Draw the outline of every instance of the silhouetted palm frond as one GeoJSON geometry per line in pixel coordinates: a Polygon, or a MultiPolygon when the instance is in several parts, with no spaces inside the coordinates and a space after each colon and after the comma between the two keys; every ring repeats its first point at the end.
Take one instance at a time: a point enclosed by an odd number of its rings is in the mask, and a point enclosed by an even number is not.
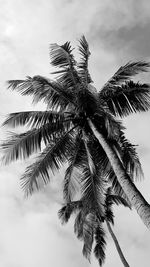
{"type": "Polygon", "coordinates": [[[29,166],[27,168],[24,174],[21,178],[21,184],[25,191],[26,196],[27,195],[32,193],[34,189],[39,189],[40,185],[40,181],[46,184],[50,179],[49,168],[53,173],[58,170],[59,170],[62,164],[65,163],[68,158],[69,152],[70,150],[74,148],[74,137],[73,128],[59,138],[54,141],[46,146],[46,147],[43,151],[37,158],[35,162],[29,166]]]}
{"type": "Polygon", "coordinates": [[[63,193],[64,199],[67,203],[71,201],[74,194],[76,190],[77,186],[77,185],[79,182],[79,180],[77,184],[77,172],[76,170],[82,169],[85,163],[86,159],[86,158],[83,141],[79,136],[78,134],[76,137],[74,148],[74,150],[70,151],[70,154],[68,158],[69,165],[67,169],[66,170],[64,180],[63,193]]]}
{"type": "Polygon", "coordinates": [[[88,43],[84,35],[83,35],[79,41],[80,43],[79,47],[79,51],[81,55],[81,57],[80,61],[77,66],[78,68],[78,72],[81,79],[83,81],[87,84],[92,82],[92,80],[88,70],[88,61],[91,53],[90,52],[88,43]]]}
{"type": "Polygon", "coordinates": [[[89,212],[85,217],[85,219],[83,223],[83,241],[84,243],[82,252],[85,257],[90,261],[90,259],[92,248],[93,243],[94,239],[95,228],[97,227],[97,219],[95,215],[95,214],[89,212]]]}
{"type": "Polygon", "coordinates": [[[117,85],[125,81],[130,79],[131,77],[136,75],[142,72],[147,72],[150,67],[150,63],[148,62],[142,61],[139,61],[135,62],[129,62],[123,66],[120,67],[117,71],[108,81],[104,86],[102,89],[103,90],[108,87],[112,85],[117,85]]]}
{"type": "Polygon", "coordinates": [[[59,210],[58,215],[61,220],[61,221],[63,224],[68,222],[68,219],[69,221],[71,215],[76,212],[82,209],[83,205],[82,201],[73,201],[69,203],[68,203],[59,210]]]}
{"type": "Polygon", "coordinates": [[[73,95],[68,92],[61,84],[55,81],[50,80],[38,75],[39,76],[34,76],[33,78],[29,77],[28,76],[26,80],[23,80],[17,83],[16,82],[15,80],[10,80],[8,81],[9,87],[10,88],[19,92],[23,95],[29,95],[33,96],[33,102],[36,103],[42,100],[49,106],[51,106],[51,108],[55,108],[55,109],[59,107],[63,108],[67,107],[70,103],[74,105],[73,95]]]}
{"type": "Polygon", "coordinates": [[[100,91],[99,96],[100,101],[104,101],[104,106],[106,103],[106,106],[113,115],[123,117],[135,112],[147,111],[150,107],[150,85],[148,84],[135,83],[132,81],[128,81],[123,84],[118,86],[111,86],[100,91]]]}
{"type": "Polygon", "coordinates": [[[100,225],[98,225],[96,230],[95,235],[96,244],[94,250],[95,257],[96,257],[98,261],[100,266],[102,266],[105,260],[105,248],[106,244],[105,237],[105,233],[103,229],[100,225]]]}
{"type": "Polygon", "coordinates": [[[50,50],[51,64],[56,67],[62,68],[67,67],[65,68],[73,66],[75,63],[74,57],[72,53],[72,48],[70,42],[66,42],[63,46],[62,44],[61,46],[55,43],[50,45],[50,50]]]}
{"type": "MultiPolygon", "coordinates": [[[[70,128],[70,124],[69,121],[64,122],[66,121],[61,120],[51,124],[50,123],[46,123],[41,126],[41,127],[37,128],[33,128],[33,129],[26,132],[25,133],[17,134],[12,133],[10,137],[1,145],[2,149],[5,151],[5,155],[3,157],[3,163],[8,164],[12,161],[19,159],[23,159],[27,158],[32,154],[36,152],[41,151],[42,143],[46,146],[47,145],[52,142],[54,142],[55,139],[59,137],[61,138],[64,133],[70,128]]],[[[37,122],[33,124],[39,124],[39,122],[37,122]]]]}
{"type": "Polygon", "coordinates": [[[51,111],[47,110],[48,111],[32,111],[18,112],[9,114],[3,123],[3,126],[6,126],[4,125],[11,127],[24,126],[26,125],[32,127],[40,127],[43,125],[48,123],[53,124],[57,124],[58,120],[62,122],[67,119],[69,120],[69,115],[64,113],[51,111]]]}

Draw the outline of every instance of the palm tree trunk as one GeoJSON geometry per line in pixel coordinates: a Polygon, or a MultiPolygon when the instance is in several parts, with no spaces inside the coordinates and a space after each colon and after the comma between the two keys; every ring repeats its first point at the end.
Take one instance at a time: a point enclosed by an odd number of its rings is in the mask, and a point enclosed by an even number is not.
{"type": "Polygon", "coordinates": [[[124,266],[125,267],[130,267],[125,258],[119,244],[117,239],[111,227],[110,223],[106,220],[106,223],[111,236],[114,242],[119,255],[122,262],[124,266]]]}
{"type": "Polygon", "coordinates": [[[102,134],[98,132],[91,120],[89,118],[89,124],[95,136],[98,140],[100,144],[103,148],[107,156],[119,182],[124,192],[127,196],[131,204],[136,210],[143,222],[147,227],[149,230],[150,228],[150,206],[146,200],[144,198],[140,192],[132,181],[129,176],[126,172],[118,156],[114,150],[109,144],[102,134]]]}

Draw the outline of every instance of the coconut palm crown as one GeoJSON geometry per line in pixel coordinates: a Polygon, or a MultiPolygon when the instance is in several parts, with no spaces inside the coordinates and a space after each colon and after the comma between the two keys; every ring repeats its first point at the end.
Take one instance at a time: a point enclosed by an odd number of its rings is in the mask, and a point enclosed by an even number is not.
{"type": "MultiPolygon", "coordinates": [[[[23,95],[28,95],[33,97],[33,103],[43,101],[47,107],[45,111],[31,111],[11,113],[2,124],[14,127],[21,126],[29,126],[30,130],[20,134],[13,134],[1,145],[5,152],[3,162],[6,164],[18,159],[25,159],[31,156],[34,152],[39,152],[35,162],[28,166],[25,172],[21,178],[21,184],[27,195],[40,187],[42,181],[46,185],[51,176],[50,169],[54,174],[63,164],[68,163],[64,180],[64,198],[67,203],[73,201],[73,190],[74,184],[73,173],[76,168],[82,173],[82,179],[84,180],[83,197],[88,204],[88,199],[92,199],[93,207],[99,211],[102,220],[105,215],[105,210],[104,205],[106,196],[104,186],[104,180],[112,185],[114,192],[128,199],[128,193],[124,188],[116,176],[116,172],[107,153],[95,134],[91,125],[93,125],[98,133],[107,141],[107,145],[111,148],[124,172],[127,176],[129,183],[133,186],[134,180],[142,175],[142,171],[140,162],[134,146],[126,139],[122,122],[115,117],[123,117],[135,112],[147,111],[150,107],[150,87],[148,84],[136,83],[130,78],[138,73],[148,71],[150,64],[144,61],[130,62],[120,68],[108,82],[98,91],[95,88],[92,84],[92,79],[88,70],[88,62],[90,53],[88,44],[84,36],[79,41],[79,52],[81,57],[79,62],[76,62],[70,42],[66,42],[64,45],[52,44],[50,50],[51,64],[58,69],[52,75],[56,75],[54,80],[49,79],[41,76],[28,77],[24,80],[8,80],[9,88],[17,91],[23,95]],[[90,172],[87,166],[87,162],[90,162],[90,172]]],[[[129,200],[133,205],[132,201],[132,197],[129,197],[129,200]]]]}

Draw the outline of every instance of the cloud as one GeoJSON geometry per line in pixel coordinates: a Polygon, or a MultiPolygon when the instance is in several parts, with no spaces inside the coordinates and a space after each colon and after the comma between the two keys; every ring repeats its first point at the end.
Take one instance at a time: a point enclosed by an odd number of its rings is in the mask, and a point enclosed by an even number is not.
{"type": "MultiPolygon", "coordinates": [[[[150,36],[149,28],[150,24],[150,16],[148,11],[150,7],[149,1],[111,1],[109,6],[106,5],[101,16],[101,13],[97,12],[97,16],[95,18],[96,21],[98,21],[98,16],[100,16],[101,18],[99,23],[96,23],[95,31],[91,31],[91,37],[99,43],[103,47],[107,50],[115,54],[116,57],[120,57],[130,59],[130,60],[135,58],[142,59],[150,56],[150,36]]],[[[94,20],[91,27],[94,28],[94,20]]]]}

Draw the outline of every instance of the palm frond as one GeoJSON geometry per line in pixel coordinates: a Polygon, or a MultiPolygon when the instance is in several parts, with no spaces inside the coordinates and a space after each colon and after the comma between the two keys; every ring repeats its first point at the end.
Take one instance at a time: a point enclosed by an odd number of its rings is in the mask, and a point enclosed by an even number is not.
{"type": "Polygon", "coordinates": [[[95,238],[96,244],[94,250],[95,257],[96,257],[98,261],[100,266],[102,266],[105,260],[105,248],[106,244],[105,237],[105,233],[102,227],[103,226],[98,225],[98,226],[95,232],[95,238]]]}
{"type": "Polygon", "coordinates": [[[112,114],[116,116],[120,116],[121,117],[129,115],[129,114],[138,112],[147,111],[150,107],[150,85],[148,84],[134,83],[133,81],[129,81],[124,84],[120,86],[114,86],[106,88],[99,93],[99,98],[101,102],[102,99],[107,106],[107,107],[112,114]]]}
{"type": "Polygon", "coordinates": [[[81,140],[78,134],[76,137],[74,148],[74,150],[70,151],[70,154],[68,159],[69,165],[67,169],[66,170],[64,180],[63,193],[64,199],[67,203],[71,201],[74,194],[77,188],[77,184],[76,172],[74,175],[75,168],[79,169],[82,165],[83,166],[84,159],[82,158],[83,154],[83,152],[81,155],[82,145],[82,138],[81,140]]]}
{"type": "Polygon", "coordinates": [[[68,167],[65,172],[64,182],[63,193],[64,201],[65,199],[66,203],[70,202],[73,198],[77,190],[77,183],[76,185],[77,181],[76,174],[74,174],[74,165],[72,162],[68,167]]]}
{"type": "Polygon", "coordinates": [[[80,45],[79,46],[79,51],[81,55],[81,57],[80,61],[77,66],[78,66],[78,73],[82,81],[83,81],[87,84],[92,82],[92,80],[88,70],[88,61],[91,53],[90,52],[88,43],[84,35],[83,35],[79,41],[80,45]]]}
{"type": "Polygon", "coordinates": [[[58,74],[57,79],[58,83],[62,83],[65,88],[67,87],[73,94],[74,92],[74,87],[77,88],[80,78],[76,70],[75,65],[76,67],[76,62],[72,53],[73,48],[72,50],[70,43],[71,42],[66,42],[64,45],[60,46],[56,44],[53,44],[49,47],[51,48],[50,50],[51,62],[53,66],[61,68],[61,70],[53,72],[52,74],[58,74]]]}
{"type": "Polygon", "coordinates": [[[62,68],[67,67],[72,67],[75,63],[74,57],[72,53],[72,49],[73,50],[70,44],[70,42],[66,42],[65,44],[61,46],[55,43],[50,45],[50,50],[51,64],[56,67],[62,68]]]}
{"type": "Polygon", "coordinates": [[[79,211],[83,206],[83,205],[82,201],[73,201],[69,203],[68,203],[59,210],[58,215],[61,220],[62,224],[67,223],[70,218],[71,215],[77,211],[79,211]]]}
{"type": "Polygon", "coordinates": [[[107,220],[109,222],[113,225],[114,225],[114,214],[112,210],[112,207],[110,207],[108,208],[107,206],[105,216],[105,220],[107,220]]]}
{"type": "Polygon", "coordinates": [[[130,176],[131,179],[135,181],[137,180],[141,180],[142,176],[143,178],[144,176],[142,168],[138,155],[136,151],[136,146],[132,144],[127,140],[123,134],[122,135],[120,138],[120,144],[122,148],[122,161],[127,172],[130,176]]]}
{"type": "Polygon", "coordinates": [[[83,249],[82,251],[84,256],[90,261],[90,257],[93,243],[94,239],[94,236],[95,228],[97,225],[97,221],[95,215],[91,213],[88,213],[85,218],[84,222],[83,223],[83,238],[84,244],[83,249]]]}
{"type": "Polygon", "coordinates": [[[106,201],[106,205],[111,206],[113,204],[119,205],[122,204],[122,205],[131,209],[131,207],[127,201],[122,197],[118,195],[108,195],[106,199],[108,199],[106,201]]]}
{"type": "Polygon", "coordinates": [[[23,95],[32,95],[33,97],[33,102],[36,103],[42,100],[50,107],[53,108],[61,107],[64,108],[70,104],[70,103],[74,105],[73,95],[66,90],[66,88],[64,89],[62,85],[58,82],[47,79],[44,77],[38,75],[38,76],[31,77],[27,77],[27,79],[23,80],[18,83],[14,80],[9,80],[8,82],[9,88],[10,88],[19,92],[23,95]]]}
{"type": "Polygon", "coordinates": [[[87,202],[89,206],[89,208],[93,208],[98,213],[101,218],[101,220],[104,216],[105,211],[104,210],[105,195],[104,191],[104,184],[103,179],[100,178],[99,173],[91,174],[89,167],[85,166],[83,170],[81,182],[82,199],[86,202],[85,203],[87,202]]]}
{"type": "Polygon", "coordinates": [[[41,144],[43,139],[46,141],[44,142],[48,142],[50,141],[50,137],[47,133],[46,125],[41,129],[33,129],[24,133],[20,134],[16,134],[12,133],[8,140],[4,142],[1,146],[5,153],[2,159],[2,160],[4,164],[8,164],[13,161],[16,160],[20,159],[24,159],[30,156],[32,153],[37,152],[41,150],[41,144]]]}
{"type": "Polygon", "coordinates": [[[69,154],[69,150],[74,149],[74,131],[73,133],[74,128],[72,128],[60,138],[56,139],[54,143],[52,144],[47,145],[47,146],[42,153],[38,156],[36,161],[32,164],[28,166],[24,174],[21,178],[21,184],[24,190],[26,195],[31,194],[34,190],[35,189],[39,189],[40,183],[42,183],[46,184],[49,182],[50,178],[49,173],[49,168],[53,173],[60,168],[63,163],[67,160],[69,154]]]}
{"type": "Polygon", "coordinates": [[[125,81],[130,79],[131,77],[136,75],[140,73],[141,72],[147,72],[149,67],[150,67],[150,63],[148,62],[142,61],[138,61],[136,62],[129,62],[123,66],[118,69],[116,73],[112,76],[104,86],[102,89],[103,90],[104,90],[108,87],[112,85],[117,85],[125,81]]]}
{"type": "Polygon", "coordinates": [[[86,214],[82,212],[84,211],[82,210],[80,210],[76,217],[74,225],[74,232],[76,235],[78,239],[82,241],[83,239],[83,224],[85,217],[86,214]]]}
{"type": "Polygon", "coordinates": [[[131,204],[127,196],[124,192],[118,181],[116,176],[114,172],[111,167],[111,165],[107,173],[107,178],[111,184],[112,188],[113,191],[115,195],[119,195],[120,196],[124,199],[125,199],[129,206],[131,207],[131,204]]]}
{"type": "Polygon", "coordinates": [[[22,126],[26,125],[32,127],[40,127],[45,124],[49,123],[53,124],[59,122],[57,121],[62,121],[68,118],[69,120],[69,116],[65,116],[65,114],[60,112],[48,111],[48,110],[46,111],[30,111],[11,113],[9,114],[3,123],[3,126],[7,126],[12,127],[22,126]]]}
{"type": "Polygon", "coordinates": [[[118,140],[113,140],[113,146],[121,160],[122,163],[127,173],[133,181],[140,180],[144,177],[143,171],[142,168],[138,155],[136,151],[136,145],[131,144],[126,138],[123,131],[120,131],[120,134],[118,140]]]}
{"type": "Polygon", "coordinates": [[[24,159],[28,157],[32,154],[36,152],[41,151],[42,141],[44,145],[46,145],[50,142],[54,142],[55,138],[61,137],[65,132],[69,130],[70,126],[70,125],[69,121],[66,122],[62,120],[63,121],[59,121],[52,124],[47,123],[42,125],[40,128],[34,128],[24,133],[18,134],[12,133],[8,140],[4,142],[1,144],[1,148],[4,150],[5,154],[2,159],[5,164],[8,164],[13,161],[19,159],[24,159]]]}
{"type": "Polygon", "coordinates": [[[84,132],[83,133],[83,137],[86,153],[87,158],[87,162],[90,172],[91,172],[91,176],[96,174],[96,170],[94,162],[88,146],[88,140],[84,132]]]}
{"type": "Polygon", "coordinates": [[[104,177],[108,169],[109,171],[110,165],[109,161],[105,152],[100,144],[97,139],[94,139],[93,137],[89,139],[88,145],[92,159],[96,168],[96,172],[100,177],[104,177]]]}

